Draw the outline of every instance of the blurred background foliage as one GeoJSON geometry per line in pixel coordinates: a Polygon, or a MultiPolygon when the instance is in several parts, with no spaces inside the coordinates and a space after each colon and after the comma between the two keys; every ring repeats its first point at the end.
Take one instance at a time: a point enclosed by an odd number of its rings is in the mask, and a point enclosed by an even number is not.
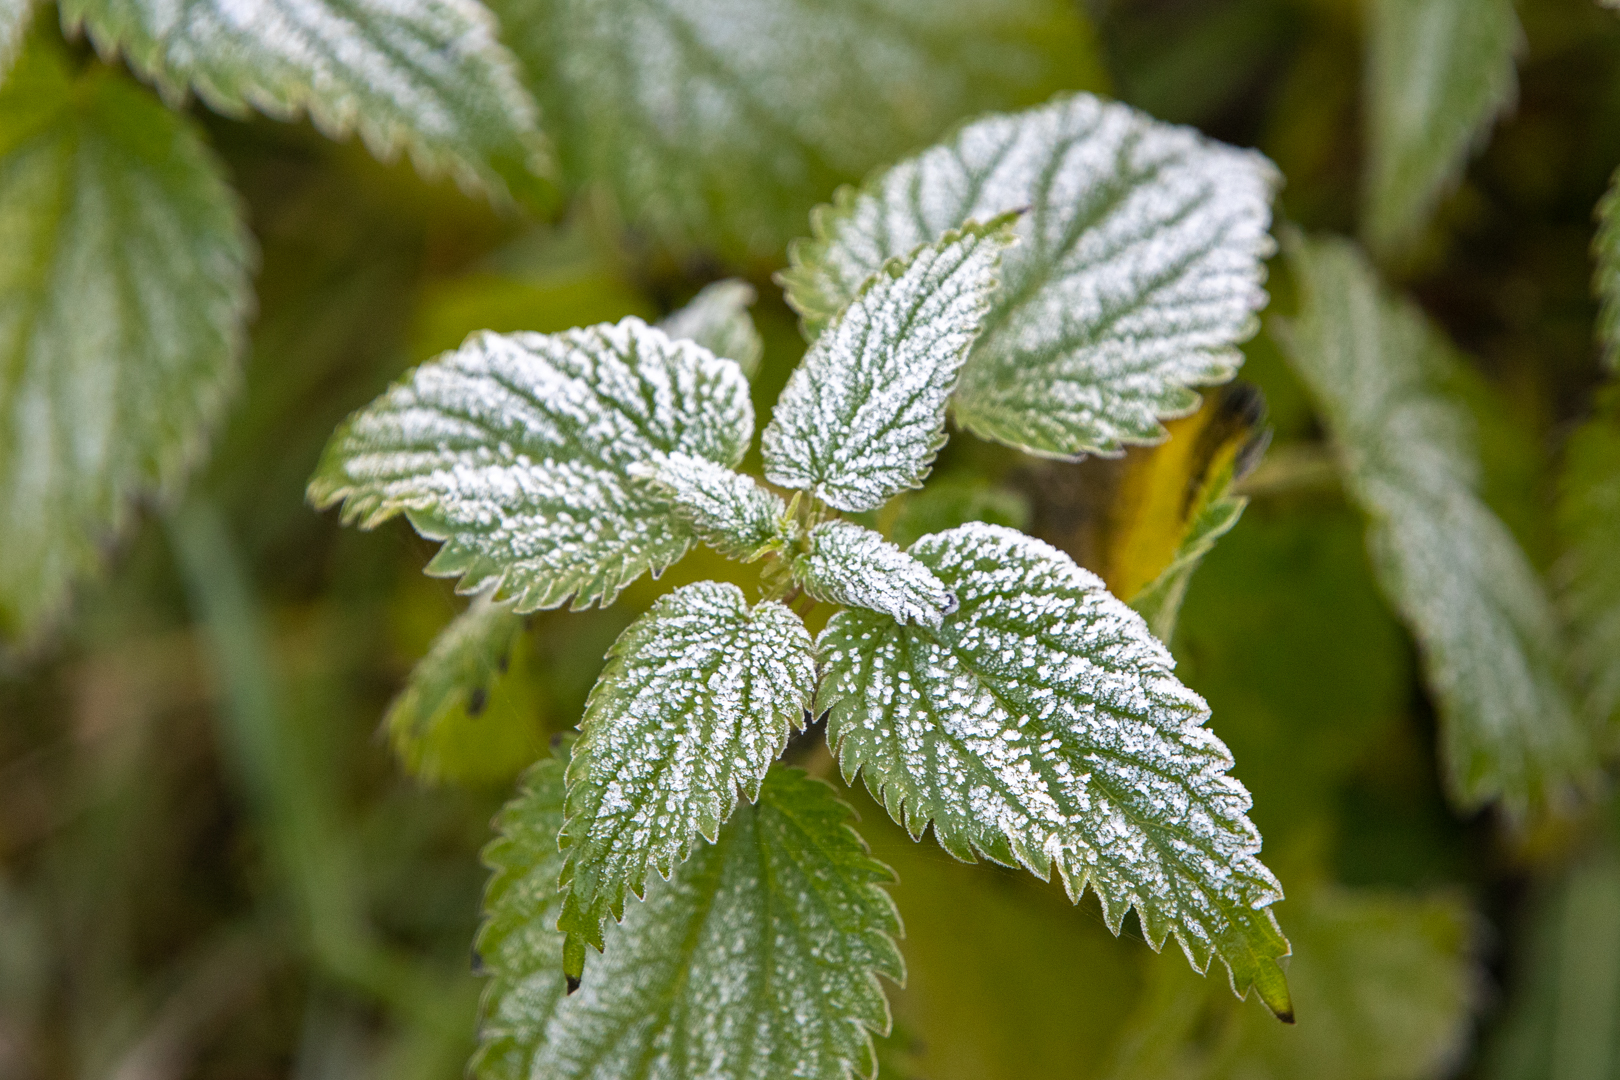
{"type": "MultiPolygon", "coordinates": [[[[333,426],[403,371],[479,329],[553,331],[633,314],[656,319],[720,275],[750,279],[766,350],[754,397],[763,414],[803,349],[773,275],[808,204],[980,109],[1035,103],[1057,88],[1090,88],[1269,155],[1287,177],[1279,215],[1312,229],[1381,236],[1363,206],[1369,5],[1352,0],[1093,0],[1011,28],[995,50],[961,50],[957,91],[901,114],[872,115],[858,98],[826,118],[849,150],[766,197],[709,245],[686,242],[763,160],[713,160],[706,202],[663,232],[626,227],[623,208],[649,192],[582,189],[542,215],[501,208],[296,124],[228,119],[191,105],[241,195],[262,252],[245,382],[182,506],[149,508],[53,634],[5,655],[0,672],[0,1078],[458,1077],[472,1048],[478,983],[470,950],[484,875],[476,856],[517,771],[578,718],[607,647],[635,613],[670,587],[737,569],[701,550],[656,582],[640,580],[609,610],[528,617],[486,691],[413,704],[442,716],[431,746],[394,731],[419,777],[397,763],[382,722],[412,667],[466,601],[420,571],[433,549],[401,523],[361,534],[307,508],[303,487],[333,426]]],[[[876,854],[896,869],[910,975],[881,1051],[884,1078],[1197,1078],[1589,1080],[1620,1077],[1620,841],[1609,804],[1521,834],[1447,808],[1435,764],[1436,723],[1410,640],[1373,584],[1358,513],[1344,500],[1305,394],[1265,330],[1249,344],[1242,379],[1264,393],[1263,423],[1252,390],[1219,441],[1227,466],[1267,426],[1272,444],[1237,487],[1251,505],[1192,578],[1174,644],[1184,680],[1208,698],[1289,899],[1276,910],[1296,952],[1289,967],[1300,1023],[1288,1028],[1127,933],[1115,940],[1090,897],[1074,908],[1058,887],[912,843],[860,790],[849,793],[876,854]]],[[[1620,156],[1620,19],[1585,0],[1522,0],[1518,101],[1414,238],[1384,265],[1475,361],[1461,388],[1481,425],[1486,497],[1542,569],[1552,569],[1554,469],[1600,378],[1589,252],[1595,207],[1620,156]]],[[[1109,579],[1143,584],[1119,538],[1127,493],[1191,469],[1134,449],[1123,460],[1043,465],[958,435],[923,497],[894,509],[897,540],[927,532],[931,513],[1027,524],[1109,579]]],[[[642,137],[612,117],[564,117],[563,169],[589,175],[589,159],[642,137]]],[[[1277,264],[1271,312],[1290,312],[1293,287],[1277,264]]],[[[66,43],[79,65],[100,63],[83,43],[66,43]]],[[[1232,403],[1213,393],[1201,425],[1232,403]]]]}

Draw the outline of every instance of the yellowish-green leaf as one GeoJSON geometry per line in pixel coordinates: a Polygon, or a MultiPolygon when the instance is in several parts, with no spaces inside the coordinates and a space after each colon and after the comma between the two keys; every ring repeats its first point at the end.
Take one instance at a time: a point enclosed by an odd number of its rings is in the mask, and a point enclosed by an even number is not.
{"type": "Polygon", "coordinates": [[[0,86],[4,83],[13,63],[21,50],[33,14],[34,0],[0,0],[0,86]]]}

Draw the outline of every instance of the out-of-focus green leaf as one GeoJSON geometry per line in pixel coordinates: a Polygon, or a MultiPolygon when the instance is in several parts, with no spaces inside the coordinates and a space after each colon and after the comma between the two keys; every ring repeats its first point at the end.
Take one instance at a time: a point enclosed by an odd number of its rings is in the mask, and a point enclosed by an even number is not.
{"type": "Polygon", "coordinates": [[[615,194],[625,215],[679,245],[717,246],[729,254],[772,256],[803,229],[808,210],[836,187],[941,135],[955,121],[983,110],[1031,105],[1061,88],[1099,88],[1103,72],[1088,29],[1075,5],[1061,0],[644,0],[628,5],[592,0],[494,0],[505,37],[520,57],[561,148],[565,169],[576,183],[601,182],[615,194]]]}
{"type": "Polygon", "coordinates": [[[1217,955],[1227,966],[1238,997],[1253,989],[1280,1018],[1290,1016],[1287,985],[1277,961],[1289,951],[1269,908],[1281,899],[1281,886],[1259,859],[1260,837],[1248,819],[1249,795],[1229,774],[1231,755],[1206,726],[1207,706],[1172,676],[1173,661],[1136,614],[1107,592],[1101,581],[1049,545],[1004,528],[974,524],[920,539],[909,551],[954,591],[960,605],[938,630],[901,626],[885,616],[850,609],[835,616],[817,642],[825,672],[816,708],[831,711],[828,732],[847,781],[862,771],[867,787],[915,837],[931,823],[941,846],[967,862],[980,855],[1048,877],[1055,866],[1073,898],[1093,888],[1115,933],[1134,907],[1148,941],[1156,950],[1173,934],[1199,972],[1217,955]]]}
{"type": "Polygon", "coordinates": [[[922,490],[906,493],[898,502],[898,509],[889,533],[894,543],[904,549],[925,535],[946,530],[972,522],[983,522],[1023,530],[1030,520],[1030,508],[1027,498],[1018,492],[992,485],[989,481],[967,474],[932,478],[922,490]]]}
{"type": "Polygon", "coordinates": [[[405,688],[389,707],[384,723],[395,750],[408,771],[427,782],[481,782],[508,779],[540,756],[540,700],[525,681],[526,671],[508,669],[527,665],[527,653],[519,646],[523,621],[510,607],[482,594],[441,632],[427,653],[412,671],[405,688]]]}
{"type": "Polygon", "coordinates": [[[556,883],[556,835],[562,819],[562,766],[548,760],[532,774],[528,790],[502,814],[501,834],[485,855],[494,872],[478,949],[495,976],[485,1000],[486,1021],[476,1069],[485,1080],[619,1076],[767,1080],[788,1076],[827,1080],[872,1074],[871,1032],[888,1031],[890,1015],[877,974],[901,981],[904,967],[893,939],[901,931],[893,904],[880,885],[892,878],[847,823],[851,812],[826,784],[777,765],[766,778],[756,804],[740,806],[715,843],[701,845],[667,880],[650,881],[645,902],[628,904],[624,921],[609,928],[604,955],[587,969],[577,992],[564,996],[563,935],[552,929],[562,902],[556,883]]]}
{"type": "Polygon", "coordinates": [[[1620,372],[1620,169],[1611,178],[1609,187],[1597,208],[1598,230],[1594,239],[1593,252],[1596,264],[1593,285],[1601,305],[1596,331],[1610,372],[1620,372]]]}
{"type": "Polygon", "coordinates": [[[135,70],[153,81],[171,102],[181,101],[190,89],[212,108],[239,117],[251,108],[286,120],[305,112],[327,136],[342,139],[357,131],[374,154],[388,161],[407,148],[420,168],[430,175],[448,171],[461,183],[504,192],[550,170],[549,152],[539,132],[535,104],[522,86],[513,56],[498,42],[493,18],[476,0],[313,0],[295,5],[268,0],[188,0],[181,7],[156,0],[61,0],[63,25],[84,29],[105,58],[121,53],[135,70]]]}
{"type": "Polygon", "coordinates": [[[1259,325],[1254,313],[1265,304],[1263,259],[1271,253],[1270,203],[1279,175],[1263,157],[1208,140],[1189,129],[1164,124],[1122,105],[1079,94],[1024,113],[986,117],[962,129],[951,141],[893,167],[856,190],[846,189],[812,218],[813,239],[795,242],[782,282],[810,332],[819,333],[884,262],[965,223],[1024,208],[1016,243],[1002,259],[1000,291],[955,392],[956,421],[975,434],[1043,455],[1116,454],[1126,443],[1156,443],[1165,435],[1159,419],[1189,413],[1199,401],[1191,386],[1225,382],[1242,362],[1236,346],[1259,325]]]}
{"type": "Polygon", "coordinates": [[[32,15],[35,0],[0,0],[0,84],[4,83],[12,65],[21,49],[32,15]]]}
{"type": "Polygon", "coordinates": [[[446,542],[427,569],[437,576],[461,575],[464,592],[495,588],[517,597],[519,614],[572,601],[575,607],[610,604],[624,586],[647,571],[659,572],[690,549],[692,533],[651,486],[630,476],[629,466],[683,451],[732,467],[741,459],[754,427],[747,383],[737,365],[632,318],[559,334],[476,335],[461,348],[413,370],[369,406],[356,412],[335,432],[309,485],[310,499],[320,508],[342,502],[344,519],[370,528],[405,510],[419,533],[446,542]]]}
{"type": "Polygon", "coordinates": [[[1574,864],[1556,880],[1543,886],[1533,905],[1529,933],[1515,973],[1518,989],[1491,1055],[1487,1076],[1492,1080],[1604,1080],[1620,1071],[1620,852],[1611,840],[1574,864]]]}
{"type": "Polygon", "coordinates": [[[764,348],[763,341],[747,310],[757,299],[757,292],[746,282],[734,279],[710,283],[683,307],[658,323],[673,338],[694,340],[718,356],[735,360],[748,378],[752,379],[757,372],[764,348]]]}
{"type": "Polygon", "coordinates": [[[1459,806],[1470,809],[1498,799],[1515,818],[1566,804],[1593,777],[1593,746],[1567,690],[1559,624],[1535,572],[1509,532],[1477,496],[1478,466],[1467,410],[1440,390],[1457,359],[1450,344],[1411,304],[1387,295],[1363,257],[1346,241],[1295,237],[1289,243],[1290,264],[1301,288],[1300,316],[1282,328],[1292,361],[1314,395],[1337,447],[1347,489],[1369,517],[1368,545],[1383,588],[1419,640],[1442,719],[1442,765],[1449,792],[1459,806]]]}
{"type": "Polygon", "coordinates": [[[110,71],[98,68],[74,79],[54,51],[42,46],[26,52],[0,92],[0,549],[0,633],[27,633],[63,602],[72,579],[98,564],[102,544],[127,526],[133,495],[172,492],[197,456],[235,381],[250,293],[252,247],[220,170],[192,126],[110,71]]]}
{"type": "Polygon", "coordinates": [[[1232,477],[1229,469],[1212,478],[1172,560],[1158,576],[1131,599],[1131,606],[1143,616],[1153,634],[1162,641],[1171,641],[1187,588],[1196,569],[1218,540],[1236,525],[1247,504],[1247,499],[1228,494],[1232,477]]]}
{"type": "Polygon", "coordinates": [[[1462,172],[1467,158],[1516,95],[1515,55],[1523,41],[1512,0],[1374,0],[1371,8],[1367,87],[1367,144],[1369,148],[1364,234],[1371,249],[1381,254],[1394,254],[1422,228],[1437,199],[1462,172]]]}
{"type": "Polygon", "coordinates": [[[701,836],[713,842],[736,807],[739,795],[756,800],[766,772],[800,724],[816,687],[816,660],[812,641],[799,616],[779,602],[767,600],[751,607],[736,585],[705,580],[666,595],[626,630],[609,653],[609,662],[590,698],[568,771],[567,820],[561,836],[567,857],[562,874],[568,890],[558,926],[601,950],[605,921],[623,918],[627,890],[641,896],[650,870],[667,878],[701,836]]]}
{"type": "Polygon", "coordinates": [[[1557,519],[1564,552],[1560,568],[1561,600],[1569,625],[1575,670],[1581,680],[1588,720],[1608,727],[1612,737],[1620,726],[1620,389],[1610,388],[1599,414],[1577,429],[1567,445],[1560,483],[1557,519]]]}

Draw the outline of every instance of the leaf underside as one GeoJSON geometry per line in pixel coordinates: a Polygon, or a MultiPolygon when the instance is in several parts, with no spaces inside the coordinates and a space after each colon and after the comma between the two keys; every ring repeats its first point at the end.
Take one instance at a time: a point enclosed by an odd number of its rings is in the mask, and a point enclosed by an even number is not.
{"type": "Polygon", "coordinates": [[[306,112],[320,131],[339,140],[357,131],[374,155],[390,161],[405,147],[427,175],[449,172],[462,184],[504,193],[509,181],[550,171],[549,153],[537,127],[537,109],[521,82],[515,60],[499,42],[491,14],[475,0],[309,0],[296,4],[261,0],[61,0],[62,20],[73,31],[83,27],[103,57],[124,56],[138,73],[152,80],[173,104],[182,101],[189,89],[215,110],[239,117],[251,108],[283,120],[306,112]]]}
{"type": "Polygon", "coordinates": [[[131,497],[148,492],[171,493],[196,457],[236,381],[254,250],[221,171],[191,124],[110,71],[95,71],[73,80],[54,50],[36,47],[25,54],[0,91],[0,304],[0,542],[0,632],[27,633],[64,602],[71,581],[98,564],[101,545],[127,525],[131,497]]]}
{"type": "Polygon", "coordinates": [[[758,299],[755,289],[744,281],[729,279],[708,284],[685,306],[669,315],[658,324],[671,338],[693,340],[718,356],[736,361],[746,377],[752,379],[757,372],[765,347],[747,309],[758,299]]]}
{"type": "Polygon", "coordinates": [[[475,1071],[482,1080],[518,1080],[655,1076],[675,1080],[774,1080],[787,1076],[826,1080],[872,1075],[871,1033],[888,1031],[888,1009],[876,975],[903,979],[903,964],[894,943],[900,923],[881,884],[891,879],[847,823],[851,813],[827,785],[780,765],[770,770],[755,805],[742,805],[714,844],[702,844],[668,881],[651,881],[645,902],[629,904],[624,922],[608,927],[606,953],[588,968],[579,991],[565,996],[562,934],[551,929],[559,912],[557,833],[563,817],[562,764],[547,760],[531,773],[528,789],[501,814],[500,835],[485,852],[493,873],[478,950],[492,974],[475,1071]]]}
{"type": "Polygon", "coordinates": [[[1517,90],[1515,59],[1524,39],[1511,0],[1377,0],[1372,6],[1368,69],[1366,208],[1365,235],[1370,247],[1381,254],[1397,252],[1420,232],[1439,197],[1461,174],[1470,153],[1480,145],[1497,117],[1513,103],[1517,90]]]}
{"type": "Polygon", "coordinates": [[[937,631],[902,626],[883,616],[852,610],[835,615],[817,643],[826,672],[816,707],[831,710],[828,732],[847,780],[861,771],[870,790],[915,837],[931,822],[941,845],[960,859],[983,856],[1048,877],[1054,863],[1074,898],[1091,885],[1115,934],[1132,907],[1155,949],[1172,933],[1200,972],[1217,955],[1227,964],[1240,997],[1253,986],[1278,1015],[1289,1015],[1286,983],[1276,961],[1289,951],[1268,907],[1282,898],[1279,884],[1257,858],[1261,839],[1246,816],[1250,796],[1229,774],[1230,753],[1204,725],[1208,707],[1170,674],[1173,662],[1139,617],[1057,549],[1009,529],[975,524],[920,539],[909,551],[956,593],[961,606],[937,631]]]}
{"type": "Polygon", "coordinates": [[[788,540],[787,507],[781,498],[752,479],[706,459],[676,452],[656,462],[632,465],[631,474],[651,484],[671,502],[677,514],[688,522],[696,536],[716,550],[738,559],[751,559],[768,547],[780,545],[788,540]]]}
{"type": "Polygon", "coordinates": [[[1265,301],[1263,262],[1275,249],[1267,231],[1277,173],[1267,160],[1088,95],[1075,95],[1023,113],[988,117],[964,127],[951,141],[895,166],[857,190],[845,190],[812,217],[813,239],[796,241],[781,280],[810,333],[818,333],[884,261],[965,222],[1025,208],[1016,243],[1002,261],[1001,286],[983,333],[963,371],[953,404],[958,422],[978,435],[1043,455],[1115,454],[1129,443],[1152,443],[1164,437],[1159,419],[1187,414],[1199,399],[1190,387],[1227,381],[1242,363],[1236,346],[1252,334],[1265,301]]]}
{"type": "Polygon", "coordinates": [[[1096,85],[1101,74],[1084,20],[1068,0],[752,0],[742,4],[703,0],[492,0],[504,37],[521,59],[573,183],[602,185],[612,192],[626,217],[673,245],[715,247],[732,256],[773,258],[799,232],[810,209],[837,186],[938,137],[958,119],[987,109],[1015,108],[1040,101],[1062,86],[1096,85]]]}
{"type": "Polygon", "coordinates": [[[928,568],[870,529],[851,522],[831,521],[815,527],[808,537],[808,552],[794,561],[792,573],[810,595],[824,601],[883,613],[903,624],[913,622],[934,628],[958,605],[954,596],[928,568]]]}
{"type": "Polygon", "coordinates": [[[945,438],[945,406],[988,311],[1001,252],[1011,240],[1010,221],[1002,216],[982,225],[972,222],[885,264],[862,285],[855,297],[813,344],[780,395],[762,439],[766,476],[775,484],[810,491],[833,507],[854,512],[876,508],[902,490],[919,487],[945,438]]]}
{"type": "Polygon", "coordinates": [[[590,697],[568,773],[568,818],[562,837],[567,856],[562,878],[569,889],[560,928],[601,949],[604,920],[623,916],[626,890],[641,895],[650,869],[667,877],[701,835],[712,841],[736,807],[739,792],[752,801],[771,762],[781,753],[815,691],[814,645],[798,616],[777,601],[765,601],[750,609],[737,586],[709,581],[686,586],[664,597],[625,631],[609,654],[609,662],[590,697]]]}
{"type": "Polygon", "coordinates": [[[1289,260],[1303,290],[1300,316],[1280,329],[1287,353],[1316,400],[1337,447],[1348,492],[1369,516],[1367,542],[1381,586],[1418,640],[1442,719],[1442,762],[1451,797],[1466,810],[1499,799],[1515,817],[1565,802],[1593,769],[1591,742],[1566,690],[1558,624],[1536,573],[1510,533],[1476,494],[1478,466],[1465,407],[1438,388],[1458,361],[1450,345],[1412,305],[1387,295],[1363,257],[1346,241],[1297,238],[1289,242],[1289,260]]]}
{"type": "Polygon", "coordinates": [[[410,372],[375,402],[351,416],[335,433],[308,488],[318,507],[344,502],[344,518],[370,528],[404,510],[423,535],[446,542],[427,569],[441,576],[461,575],[464,593],[496,588],[517,598],[516,612],[555,607],[573,598],[574,608],[611,603],[622,588],[646,571],[659,572],[690,549],[693,533],[649,485],[630,476],[629,467],[677,451],[730,467],[742,458],[754,425],[747,383],[737,366],[690,342],[676,342],[635,317],[554,335],[479,333],[460,348],[410,372]]]}

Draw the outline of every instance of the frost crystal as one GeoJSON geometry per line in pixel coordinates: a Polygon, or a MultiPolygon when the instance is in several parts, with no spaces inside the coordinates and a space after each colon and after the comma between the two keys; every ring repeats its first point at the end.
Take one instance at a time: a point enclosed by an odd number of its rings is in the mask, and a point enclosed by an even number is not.
{"type": "Polygon", "coordinates": [[[589,963],[579,991],[565,997],[562,970],[563,935],[551,929],[558,914],[556,830],[561,820],[561,765],[548,760],[536,768],[527,791],[502,812],[499,837],[485,854],[493,871],[478,949],[494,976],[485,997],[481,1046],[474,1067],[481,1080],[581,1080],[625,1076],[691,1080],[847,1080],[852,1072],[870,1076],[875,1066],[869,1032],[887,1033],[890,1016],[877,975],[903,979],[903,964],[893,939],[900,931],[898,916],[881,884],[892,879],[847,823],[851,813],[827,785],[780,765],[769,771],[755,806],[742,806],[712,845],[702,844],[668,881],[652,880],[644,903],[629,904],[622,924],[608,926],[605,954],[589,963]]]}
{"type": "Polygon", "coordinates": [[[310,498],[321,507],[343,500],[345,518],[369,528],[403,510],[422,534],[447,542],[427,569],[441,575],[463,574],[462,590],[476,592],[495,585],[518,598],[518,613],[560,605],[573,595],[575,607],[611,602],[622,587],[647,570],[657,573],[688,551],[691,532],[650,486],[629,477],[628,466],[678,451],[731,467],[742,458],[754,425],[747,384],[736,364],[689,342],[679,342],[634,318],[553,335],[480,333],[458,349],[409,373],[376,401],[352,416],[335,433],[310,484],[310,498]]]}
{"type": "Polygon", "coordinates": [[[1198,403],[1191,386],[1225,381],[1242,363],[1236,345],[1253,332],[1265,301],[1263,261],[1274,249],[1267,232],[1277,172],[1263,157],[1207,140],[1190,129],[1166,125],[1127,107],[1079,94],[1024,113],[988,117],[964,128],[952,141],[900,164],[814,215],[814,239],[795,244],[784,280],[788,297],[813,332],[825,325],[884,261],[967,221],[1026,207],[1017,243],[1004,258],[1001,289],[956,392],[957,421],[979,435],[1042,454],[1115,453],[1126,443],[1154,442],[1164,436],[1158,418],[1186,414],[1198,403]]]}
{"type": "Polygon", "coordinates": [[[739,788],[749,800],[757,797],[762,777],[798,724],[815,688],[813,643],[799,618],[780,603],[767,600],[751,610],[736,585],[702,581],[665,596],[626,630],[610,652],[609,663],[591,695],[568,774],[565,883],[570,887],[560,926],[602,948],[601,925],[609,913],[620,918],[627,888],[640,895],[650,867],[667,877],[700,834],[712,841],[735,807],[739,788]]]}
{"type": "Polygon", "coordinates": [[[62,0],[63,24],[85,28],[104,58],[120,51],[137,71],[155,81],[173,103],[183,99],[189,87],[213,108],[238,117],[251,107],[285,120],[307,111],[314,125],[335,139],[357,130],[376,156],[390,161],[404,145],[430,175],[449,168],[461,182],[503,192],[506,173],[550,170],[549,155],[538,129],[535,103],[518,80],[515,60],[500,44],[491,14],[474,0],[186,0],[62,0]]]}
{"type": "Polygon", "coordinates": [[[818,526],[809,533],[809,551],[794,561],[792,573],[810,595],[825,601],[864,608],[886,614],[903,624],[913,622],[937,629],[943,617],[956,609],[957,600],[928,568],[871,530],[851,522],[833,521],[818,526]]]}
{"type": "Polygon", "coordinates": [[[982,855],[1006,864],[1021,863],[1043,879],[1055,864],[1073,898],[1091,884],[1115,933],[1133,906],[1153,947],[1174,933],[1199,971],[1217,954],[1226,962],[1239,995],[1255,984],[1275,1011],[1286,1011],[1286,988],[1273,961],[1289,950],[1267,907],[1281,899],[1280,885],[1257,858],[1261,839],[1246,816],[1250,796],[1229,774],[1230,753],[1205,726],[1207,706],[1171,675],[1172,660],[1138,615],[1108,593],[1101,581],[1052,547],[1004,527],[972,524],[919,540],[910,551],[956,593],[961,607],[934,632],[856,610],[835,615],[817,645],[826,670],[816,709],[831,708],[829,731],[847,780],[862,770],[868,787],[915,837],[931,822],[941,844],[961,859],[982,855]]]}
{"type": "Polygon", "coordinates": [[[690,524],[697,536],[716,550],[736,558],[753,560],[766,548],[788,540],[787,507],[780,498],[750,478],[703,458],[677,453],[652,463],[632,464],[630,473],[651,483],[673,503],[677,513],[690,524]]]}
{"type": "Polygon", "coordinates": [[[999,217],[986,226],[970,224],[879,268],[811,348],[783,391],[762,439],[767,478],[780,485],[809,490],[839,510],[859,511],[877,507],[899,491],[919,486],[944,439],[945,406],[986,314],[1002,249],[1010,242],[1009,221],[999,217]]]}
{"type": "Polygon", "coordinates": [[[718,356],[734,360],[750,380],[756,374],[763,352],[763,342],[748,312],[758,296],[752,286],[740,280],[731,279],[712,283],[704,288],[684,307],[670,314],[658,324],[671,338],[696,341],[718,356]]]}
{"type": "Polygon", "coordinates": [[[1469,809],[1499,797],[1515,815],[1562,800],[1593,769],[1592,750],[1564,687],[1559,626],[1535,571],[1506,528],[1475,493],[1478,473],[1469,414],[1440,390],[1457,363],[1450,345],[1413,307],[1382,294],[1372,267],[1347,242],[1296,240],[1288,250],[1303,293],[1300,317],[1282,335],[1289,357],[1316,399],[1337,445],[1348,491],[1369,515],[1368,547],[1382,586],[1418,639],[1442,715],[1443,768],[1454,800],[1469,809]]]}

